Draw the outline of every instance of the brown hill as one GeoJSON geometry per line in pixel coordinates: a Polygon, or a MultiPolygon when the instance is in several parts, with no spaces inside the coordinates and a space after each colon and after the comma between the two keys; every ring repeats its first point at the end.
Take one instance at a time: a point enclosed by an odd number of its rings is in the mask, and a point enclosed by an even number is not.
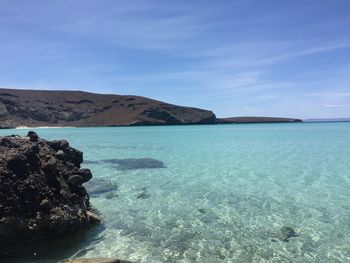
{"type": "Polygon", "coordinates": [[[217,119],[217,123],[221,124],[238,123],[273,123],[298,122],[302,122],[302,120],[298,119],[290,118],[286,118],[268,117],[232,117],[228,118],[223,118],[217,119]]]}
{"type": "Polygon", "coordinates": [[[26,126],[30,127],[45,126],[70,126],[74,127],[93,126],[145,125],[193,124],[212,124],[216,123],[216,115],[211,111],[195,108],[178,106],[147,98],[138,96],[130,96],[97,94],[79,91],[56,91],[1,89],[0,90],[0,127],[11,127],[26,126]]]}

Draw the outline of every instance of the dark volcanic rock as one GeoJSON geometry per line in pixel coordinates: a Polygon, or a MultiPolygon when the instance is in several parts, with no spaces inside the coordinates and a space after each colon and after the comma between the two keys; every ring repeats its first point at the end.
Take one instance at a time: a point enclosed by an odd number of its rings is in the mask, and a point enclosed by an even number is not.
{"type": "Polygon", "coordinates": [[[79,169],[77,172],[77,174],[81,176],[83,180],[84,183],[89,181],[92,177],[92,174],[90,169],[79,169]]]}
{"type": "Polygon", "coordinates": [[[69,176],[69,177],[67,181],[68,184],[74,188],[78,187],[78,186],[82,185],[83,181],[84,182],[83,178],[79,175],[73,175],[69,176]]]}
{"type": "Polygon", "coordinates": [[[69,146],[69,145],[68,141],[64,140],[56,140],[54,141],[48,142],[49,146],[52,148],[57,151],[62,150],[66,150],[69,146]]]}
{"type": "Polygon", "coordinates": [[[39,138],[36,132],[32,131],[29,131],[27,135],[30,139],[30,141],[34,142],[38,141],[38,137],[39,138]]]}
{"type": "Polygon", "coordinates": [[[63,160],[65,159],[65,155],[64,151],[60,150],[58,150],[55,155],[56,155],[57,158],[63,160]]]}
{"type": "Polygon", "coordinates": [[[48,213],[50,210],[50,201],[48,199],[44,199],[40,202],[40,206],[39,204],[41,210],[46,213],[48,213]]]}
{"type": "Polygon", "coordinates": [[[20,153],[16,153],[14,156],[10,157],[7,161],[7,167],[8,169],[13,171],[15,175],[22,175],[26,172],[26,168],[28,159],[27,158],[24,154],[20,153]]]}
{"type": "Polygon", "coordinates": [[[49,173],[55,171],[57,167],[57,161],[55,157],[48,155],[45,157],[45,161],[43,165],[42,164],[42,169],[45,173],[49,173]]]}
{"type": "Polygon", "coordinates": [[[49,142],[39,138],[36,133],[29,133],[27,137],[12,136],[0,138],[0,257],[15,251],[20,251],[22,247],[67,237],[75,235],[98,221],[97,216],[90,212],[89,197],[82,183],[91,179],[92,175],[89,169],[79,169],[82,161],[82,152],[70,147],[67,141],[49,142]],[[65,152],[65,159],[57,158],[56,148],[65,152]]]}

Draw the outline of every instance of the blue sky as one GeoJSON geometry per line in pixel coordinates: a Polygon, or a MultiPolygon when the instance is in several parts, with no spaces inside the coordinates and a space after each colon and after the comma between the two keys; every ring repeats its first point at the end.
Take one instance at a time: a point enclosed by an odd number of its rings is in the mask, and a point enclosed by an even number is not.
{"type": "Polygon", "coordinates": [[[0,87],[10,88],[83,90],[92,92],[141,95],[177,104],[212,109],[219,117],[256,115],[265,116],[285,116],[305,118],[326,117],[350,117],[350,1],[346,0],[282,0],[201,1],[179,0],[175,1],[155,0],[120,1],[116,0],[31,0],[0,0],[0,87]]]}

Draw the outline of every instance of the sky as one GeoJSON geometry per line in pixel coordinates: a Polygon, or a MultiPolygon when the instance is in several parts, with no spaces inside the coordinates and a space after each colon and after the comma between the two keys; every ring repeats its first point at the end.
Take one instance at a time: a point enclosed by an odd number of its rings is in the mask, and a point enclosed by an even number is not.
{"type": "Polygon", "coordinates": [[[0,88],[79,90],[101,93],[144,96],[176,104],[213,110],[218,117],[241,116],[279,116],[305,118],[333,118],[350,117],[350,0],[243,0],[239,1],[189,0],[128,0],[59,0],[0,0],[0,88]]]}

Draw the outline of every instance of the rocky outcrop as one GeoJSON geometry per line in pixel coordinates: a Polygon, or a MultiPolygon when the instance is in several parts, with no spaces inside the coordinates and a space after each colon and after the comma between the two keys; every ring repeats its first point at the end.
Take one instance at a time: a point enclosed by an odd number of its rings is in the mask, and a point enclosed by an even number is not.
{"type": "Polygon", "coordinates": [[[83,160],[83,153],[69,146],[68,142],[64,140],[54,141],[47,141],[38,137],[35,132],[29,132],[27,137],[12,136],[0,137],[0,257],[9,253],[15,247],[19,250],[21,246],[35,244],[72,236],[100,222],[98,216],[92,212],[89,202],[89,196],[82,184],[89,181],[92,177],[91,170],[79,167],[83,160]]]}
{"type": "Polygon", "coordinates": [[[266,117],[232,117],[228,118],[218,118],[217,121],[218,124],[223,124],[238,123],[236,124],[245,123],[285,123],[302,122],[302,120],[301,119],[289,118],[266,117]]]}
{"type": "Polygon", "coordinates": [[[0,89],[0,122],[2,127],[11,127],[26,126],[30,127],[47,126],[73,126],[77,127],[96,126],[153,125],[212,124],[216,123],[216,117],[213,112],[206,110],[194,108],[178,106],[147,98],[138,96],[124,96],[118,95],[96,94],[78,91],[53,91],[31,90],[0,89]]]}

